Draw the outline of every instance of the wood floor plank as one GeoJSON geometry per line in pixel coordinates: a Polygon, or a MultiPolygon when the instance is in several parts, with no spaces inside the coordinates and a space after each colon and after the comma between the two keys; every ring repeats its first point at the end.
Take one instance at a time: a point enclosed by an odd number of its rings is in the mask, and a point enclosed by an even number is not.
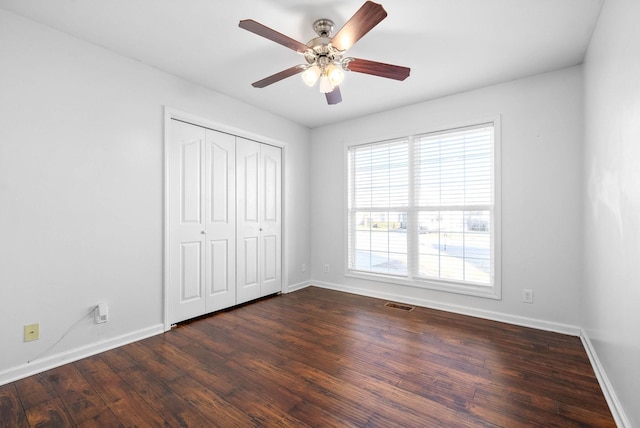
{"type": "Polygon", "coordinates": [[[63,402],[69,413],[76,424],[80,424],[88,420],[99,418],[104,413],[108,412],[109,409],[99,395],[93,391],[93,387],[80,392],[74,391],[67,392],[60,396],[61,401],[63,402]]]}
{"type": "Polygon", "coordinates": [[[117,348],[102,354],[101,355],[102,360],[110,366],[113,370],[117,372],[122,371],[137,365],[137,361],[129,356],[122,348],[117,348]]]}
{"type": "Polygon", "coordinates": [[[30,426],[42,428],[47,427],[66,427],[76,425],[61,400],[57,397],[37,404],[26,409],[27,418],[30,426]]]}
{"type": "Polygon", "coordinates": [[[9,384],[7,385],[0,386],[0,428],[29,427],[28,422],[17,391],[14,384],[9,384]]]}
{"type": "Polygon", "coordinates": [[[558,413],[567,420],[574,421],[583,426],[611,427],[615,427],[616,425],[613,420],[609,417],[608,410],[600,408],[596,409],[586,408],[582,405],[578,406],[566,404],[562,402],[558,402],[558,413]]]}
{"type": "Polygon", "coordinates": [[[126,426],[162,426],[166,425],[164,419],[149,407],[146,401],[140,397],[137,393],[131,390],[129,385],[100,358],[94,356],[74,363],[76,366],[109,407],[120,423],[126,426]]]}
{"type": "MultiPolygon", "coordinates": [[[[285,371],[282,367],[275,366],[263,360],[254,358],[249,355],[241,361],[244,368],[269,378],[301,397],[306,397],[306,401],[311,402],[319,408],[330,409],[334,419],[346,421],[348,425],[352,424],[362,426],[368,419],[370,413],[362,403],[370,401],[368,396],[362,393],[357,386],[341,384],[339,388],[332,388],[327,385],[339,383],[337,379],[333,378],[327,373],[313,368],[302,363],[298,363],[294,366],[292,362],[287,363],[285,371]]],[[[291,410],[292,414],[298,414],[305,409],[310,410],[308,403],[303,403],[301,399],[291,410]]]]}
{"type": "Polygon", "coordinates": [[[155,374],[139,367],[132,367],[120,373],[125,382],[129,385],[131,391],[136,392],[146,403],[148,407],[164,420],[164,423],[170,426],[207,426],[208,422],[207,418],[199,412],[188,402],[181,396],[174,393],[168,383],[173,383],[174,379],[169,379],[160,378],[155,374]]]}
{"type": "Polygon", "coordinates": [[[289,413],[300,420],[305,421],[322,421],[322,426],[328,428],[354,428],[364,426],[361,424],[356,424],[333,411],[333,408],[326,408],[311,402],[304,400],[296,405],[289,413]]]}
{"type": "Polygon", "coordinates": [[[255,421],[246,413],[239,410],[209,387],[210,383],[193,378],[189,375],[174,380],[171,384],[171,388],[175,393],[191,403],[199,412],[208,417],[211,426],[222,427],[239,427],[243,428],[255,425],[255,421]]]}
{"type": "Polygon", "coordinates": [[[399,387],[407,391],[443,405],[451,409],[455,409],[461,412],[472,401],[476,391],[476,384],[471,382],[461,382],[452,377],[444,377],[432,374],[424,373],[417,373],[408,377],[401,382],[399,387]]]}
{"type": "Polygon", "coordinates": [[[220,361],[217,359],[212,359],[212,354],[210,350],[200,344],[194,344],[184,350],[197,362],[194,366],[194,370],[188,371],[190,376],[213,391],[220,396],[225,396],[231,393],[236,389],[242,386],[243,376],[230,370],[225,365],[225,361],[220,361]]]}
{"type": "Polygon", "coordinates": [[[16,381],[14,384],[21,399],[22,405],[26,408],[34,406],[40,403],[51,399],[56,394],[52,386],[49,382],[45,374],[41,373],[16,381]]]}
{"type": "Polygon", "coordinates": [[[120,428],[125,426],[115,415],[110,409],[107,409],[102,412],[76,425],[80,428],[120,428]]]}
{"type": "Polygon", "coordinates": [[[452,427],[587,426],[607,427],[615,425],[588,358],[579,338],[419,307],[406,311],[387,307],[384,300],[310,287],[294,293],[268,298],[179,324],[168,332],[0,387],[0,426],[76,426],[87,427],[168,426],[259,427],[263,426],[382,427],[411,427],[442,426],[452,427]]]}
{"type": "Polygon", "coordinates": [[[75,423],[80,423],[96,417],[107,410],[106,404],[97,394],[81,373],[77,369],[73,364],[67,364],[51,370],[43,374],[47,379],[52,388],[56,391],[75,423]]]}
{"type": "MultiPolygon", "coordinates": [[[[479,388],[473,401],[469,406],[469,411],[478,417],[496,424],[500,426],[535,426],[576,427],[584,426],[583,422],[564,417],[557,412],[557,409],[553,411],[544,411],[534,403],[518,400],[517,396],[508,393],[504,391],[500,394],[495,394],[479,388]]],[[[594,426],[603,426],[601,425],[591,425],[594,426]]]]}
{"type": "Polygon", "coordinates": [[[298,419],[286,412],[276,407],[274,407],[262,400],[256,399],[252,392],[247,390],[238,390],[227,396],[227,400],[235,406],[239,410],[247,414],[253,422],[254,426],[267,427],[277,426],[282,427],[299,427],[301,428],[314,426],[314,424],[308,424],[298,419]]]}
{"type": "Polygon", "coordinates": [[[256,397],[256,401],[260,401],[272,407],[274,407],[286,412],[300,402],[302,398],[298,395],[280,384],[275,382],[267,376],[262,373],[254,373],[247,369],[244,361],[240,359],[233,359],[226,363],[227,368],[242,377],[241,382],[242,388],[237,388],[225,397],[233,395],[237,396],[242,395],[248,390],[256,397]]]}
{"type": "Polygon", "coordinates": [[[153,373],[160,378],[168,381],[183,376],[185,373],[182,368],[178,367],[174,362],[163,357],[154,351],[152,347],[147,346],[147,342],[142,341],[140,342],[133,343],[124,348],[125,353],[135,360],[145,362],[144,367],[147,370],[153,373]]]}

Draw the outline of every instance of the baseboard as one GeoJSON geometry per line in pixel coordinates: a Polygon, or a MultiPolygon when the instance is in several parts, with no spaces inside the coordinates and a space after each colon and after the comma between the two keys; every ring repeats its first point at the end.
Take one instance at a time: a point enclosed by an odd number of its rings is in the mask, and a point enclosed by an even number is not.
{"type": "Polygon", "coordinates": [[[610,410],[618,427],[625,428],[631,428],[631,424],[624,411],[620,402],[617,397],[608,377],[598,357],[594,347],[585,331],[581,328],[580,338],[582,342],[604,395],[610,410]]]}
{"type": "Polygon", "coordinates": [[[0,385],[2,385],[78,360],[134,342],[159,334],[163,333],[164,329],[162,324],[158,324],[153,326],[112,338],[69,350],[32,362],[0,371],[0,385]]]}
{"type": "Polygon", "coordinates": [[[285,293],[287,293],[297,291],[312,285],[312,281],[305,281],[303,282],[289,285],[286,290],[285,293]]]}
{"type": "Polygon", "coordinates": [[[313,281],[312,284],[319,287],[371,297],[395,301],[401,303],[409,304],[465,315],[516,325],[575,336],[580,336],[581,329],[577,326],[518,316],[497,312],[478,309],[457,305],[445,304],[432,301],[427,299],[413,298],[393,293],[375,291],[367,289],[317,281],[313,281]]]}

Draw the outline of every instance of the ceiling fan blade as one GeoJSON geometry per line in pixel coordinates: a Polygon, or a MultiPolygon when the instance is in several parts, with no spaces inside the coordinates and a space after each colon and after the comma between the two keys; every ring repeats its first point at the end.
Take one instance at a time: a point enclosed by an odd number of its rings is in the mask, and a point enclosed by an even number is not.
{"type": "Polygon", "coordinates": [[[368,0],[349,20],[335,35],[332,40],[332,46],[337,49],[343,51],[348,49],[386,17],[387,13],[381,5],[368,0]]]}
{"type": "Polygon", "coordinates": [[[410,68],[394,65],[372,61],[363,59],[353,58],[348,63],[346,66],[346,70],[363,73],[388,78],[403,81],[410,75],[410,68]]]}
{"type": "Polygon", "coordinates": [[[300,53],[304,53],[308,48],[306,45],[293,39],[251,19],[247,19],[239,21],[239,27],[287,47],[300,53]]]}
{"type": "Polygon", "coordinates": [[[327,103],[330,105],[334,105],[339,103],[343,100],[342,99],[339,87],[335,86],[336,87],[332,91],[325,94],[326,95],[327,103]]]}
{"type": "Polygon", "coordinates": [[[252,83],[252,86],[256,88],[263,88],[286,78],[294,75],[304,71],[305,67],[300,65],[297,65],[292,67],[272,75],[256,82],[252,83]]]}

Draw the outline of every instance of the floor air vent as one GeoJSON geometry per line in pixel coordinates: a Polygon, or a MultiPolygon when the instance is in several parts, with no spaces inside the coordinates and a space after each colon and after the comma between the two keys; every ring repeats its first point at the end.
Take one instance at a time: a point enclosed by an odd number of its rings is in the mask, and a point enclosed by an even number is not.
{"type": "Polygon", "coordinates": [[[387,302],[384,306],[396,309],[398,309],[406,311],[411,311],[415,308],[412,306],[410,306],[391,302],[387,302]]]}

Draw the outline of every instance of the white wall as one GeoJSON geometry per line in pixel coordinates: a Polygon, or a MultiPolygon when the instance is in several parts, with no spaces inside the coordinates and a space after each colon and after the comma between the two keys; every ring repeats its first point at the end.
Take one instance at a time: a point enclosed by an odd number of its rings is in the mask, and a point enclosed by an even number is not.
{"type": "Polygon", "coordinates": [[[308,194],[309,130],[278,117],[115,54],[0,10],[0,205],[0,383],[27,372],[52,355],[85,352],[106,343],[114,343],[157,332],[163,320],[163,109],[164,105],[285,143],[285,246],[288,257],[284,273],[289,285],[308,281],[309,273],[301,273],[300,264],[309,263],[308,194]],[[96,327],[90,317],[82,318],[99,302],[109,303],[111,322],[96,327]],[[41,340],[23,343],[23,325],[40,322],[41,340]],[[64,336],[63,340],[34,362],[26,364],[64,336]]]}
{"type": "Polygon", "coordinates": [[[582,277],[581,273],[582,141],[582,72],[579,66],[419,104],[312,130],[311,163],[311,253],[313,282],[329,287],[468,313],[577,334],[579,318],[578,305],[582,277]],[[502,301],[344,277],[345,253],[345,208],[344,143],[373,141],[439,129],[499,116],[502,124],[502,301]],[[534,290],[534,304],[521,303],[522,288],[534,290]],[[330,273],[323,273],[323,265],[330,264],[330,273]]]}
{"type": "Polygon", "coordinates": [[[582,310],[582,324],[613,389],[628,418],[629,426],[640,426],[640,270],[640,27],[637,22],[640,15],[640,3],[634,0],[606,0],[585,61],[585,160],[584,182],[586,193],[584,209],[585,269],[582,310]]]}

